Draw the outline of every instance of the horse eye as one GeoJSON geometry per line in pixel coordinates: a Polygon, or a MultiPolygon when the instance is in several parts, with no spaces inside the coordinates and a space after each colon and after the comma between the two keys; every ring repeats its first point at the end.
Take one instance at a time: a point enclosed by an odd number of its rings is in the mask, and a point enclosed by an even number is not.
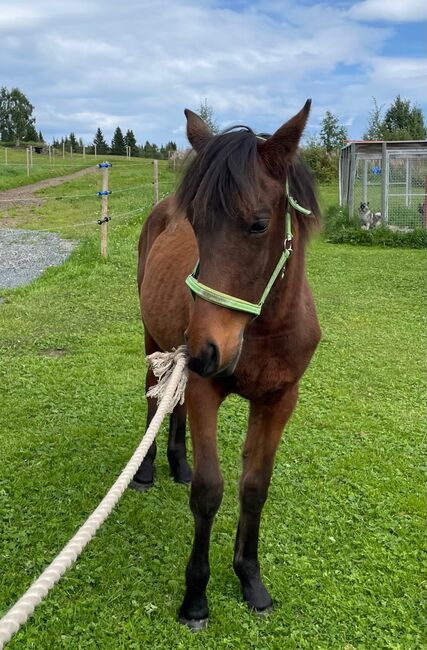
{"type": "Polygon", "coordinates": [[[250,228],[250,233],[253,234],[259,234],[263,233],[267,230],[269,223],[269,221],[265,219],[259,219],[252,223],[252,224],[250,228]]]}

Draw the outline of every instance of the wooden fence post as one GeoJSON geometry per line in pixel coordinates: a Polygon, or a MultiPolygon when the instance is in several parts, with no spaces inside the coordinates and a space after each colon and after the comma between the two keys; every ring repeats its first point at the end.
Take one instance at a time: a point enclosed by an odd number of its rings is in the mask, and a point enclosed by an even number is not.
{"type": "Polygon", "coordinates": [[[62,147],[62,158],[65,159],[65,142],[63,142],[62,147]]]}
{"type": "Polygon", "coordinates": [[[83,160],[85,160],[86,156],[86,152],[85,150],[86,148],[84,144],[83,146],[83,160]]]}
{"type": "Polygon", "coordinates": [[[49,163],[53,162],[52,161],[52,150],[51,145],[48,145],[48,151],[49,163]]]}
{"type": "Polygon", "coordinates": [[[30,159],[30,166],[32,169],[33,165],[33,147],[31,146],[29,147],[30,159]]]}
{"type": "Polygon", "coordinates": [[[154,206],[158,204],[159,200],[159,195],[158,174],[158,160],[153,160],[153,196],[154,206]]]}
{"type": "Polygon", "coordinates": [[[30,176],[30,154],[28,146],[26,149],[26,160],[27,176],[30,176]]]}
{"type": "Polygon", "coordinates": [[[426,174],[425,181],[425,193],[424,197],[423,214],[423,223],[425,228],[427,228],[427,176],[426,174]]]}
{"type": "Polygon", "coordinates": [[[73,149],[71,145],[70,147],[70,159],[74,158],[73,157],[73,149]]]}
{"type": "Polygon", "coordinates": [[[101,253],[102,257],[107,257],[108,220],[109,222],[108,209],[108,193],[109,167],[112,165],[106,161],[97,165],[102,169],[102,192],[100,193],[101,197],[101,218],[98,223],[100,224],[101,230],[101,253]]]}

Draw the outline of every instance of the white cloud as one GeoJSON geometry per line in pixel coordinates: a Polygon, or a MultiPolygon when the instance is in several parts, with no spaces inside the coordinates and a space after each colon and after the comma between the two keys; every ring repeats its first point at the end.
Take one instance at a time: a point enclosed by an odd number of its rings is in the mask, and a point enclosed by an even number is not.
{"type": "Polygon", "coordinates": [[[358,2],[351,7],[349,11],[350,16],[357,19],[369,21],[375,21],[379,20],[393,22],[417,22],[427,19],[427,2],[424,0],[363,0],[362,2],[358,2]]]}
{"type": "MultiPolygon", "coordinates": [[[[353,124],[352,131],[364,129],[373,94],[382,103],[399,92],[418,102],[423,102],[418,61],[407,57],[389,58],[382,55],[383,47],[394,36],[391,26],[362,24],[348,11],[348,5],[322,2],[314,5],[283,0],[254,0],[240,11],[221,6],[221,0],[175,0],[168,4],[151,0],[122,0],[119,4],[102,0],[75,0],[4,2],[0,0],[0,17],[4,6],[9,10],[2,37],[2,56],[0,60],[0,78],[6,86],[20,86],[36,107],[37,125],[46,136],[60,136],[72,130],[88,138],[99,124],[110,138],[116,125],[134,129],[139,141],[165,142],[175,136],[183,144],[183,107],[197,108],[206,96],[214,109],[216,119],[222,126],[245,122],[257,130],[272,131],[301,107],[307,97],[313,97],[312,127],[316,127],[326,108],[336,112],[346,123],[353,124]],[[17,26],[12,23],[13,7],[23,11],[28,20],[17,26]]],[[[367,3],[353,5],[353,12],[367,3]]]]}

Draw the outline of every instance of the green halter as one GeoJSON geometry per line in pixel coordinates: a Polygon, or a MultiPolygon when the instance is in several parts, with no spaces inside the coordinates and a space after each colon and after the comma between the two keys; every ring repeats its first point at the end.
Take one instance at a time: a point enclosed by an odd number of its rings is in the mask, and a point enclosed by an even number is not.
{"type": "Polygon", "coordinates": [[[285,215],[285,230],[284,249],[276,266],[258,303],[252,303],[229,295],[207,286],[197,280],[197,276],[199,265],[199,260],[193,271],[185,280],[186,284],[194,294],[207,301],[229,309],[253,314],[258,317],[274,283],[280,273],[284,274],[286,263],[292,252],[292,236],[290,206],[301,213],[307,215],[311,214],[311,211],[299,205],[297,201],[289,194],[289,187],[288,180],[286,180],[285,191],[288,199],[288,203],[285,215]]]}

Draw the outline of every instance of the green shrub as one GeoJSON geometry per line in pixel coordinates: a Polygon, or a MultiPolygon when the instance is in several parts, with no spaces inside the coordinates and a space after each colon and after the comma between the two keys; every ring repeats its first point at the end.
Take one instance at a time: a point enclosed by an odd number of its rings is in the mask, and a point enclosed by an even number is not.
{"type": "Polygon", "coordinates": [[[341,243],[400,248],[427,248],[427,230],[423,228],[418,228],[408,232],[394,232],[384,227],[371,230],[362,230],[356,218],[350,219],[347,209],[336,205],[328,208],[324,215],[324,233],[327,241],[331,243],[341,243]]]}
{"type": "Polygon", "coordinates": [[[321,145],[313,139],[308,141],[307,145],[301,149],[301,155],[303,159],[309,166],[319,184],[329,184],[338,178],[338,156],[335,152],[330,153],[321,145]]]}

